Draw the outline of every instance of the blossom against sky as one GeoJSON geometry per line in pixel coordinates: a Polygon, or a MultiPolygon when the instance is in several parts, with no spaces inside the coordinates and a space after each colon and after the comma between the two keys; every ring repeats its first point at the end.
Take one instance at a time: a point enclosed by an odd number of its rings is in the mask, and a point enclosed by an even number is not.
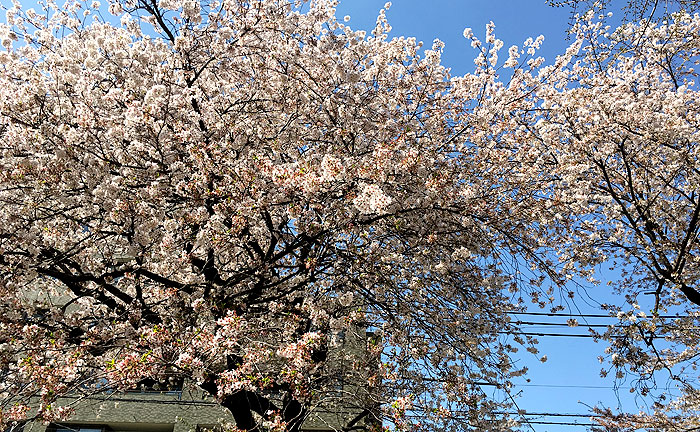
{"type": "MultiPolygon", "coordinates": [[[[567,35],[571,16],[569,9],[549,7],[544,0],[433,0],[427,8],[426,2],[418,0],[395,0],[385,15],[392,29],[388,37],[413,37],[424,42],[424,47],[430,47],[435,38],[445,43],[442,58],[444,66],[451,68],[452,76],[465,74],[474,70],[474,60],[477,52],[464,37],[464,28],[471,28],[475,37],[483,41],[487,26],[491,21],[495,26],[495,36],[504,42],[504,51],[513,44],[521,47],[527,39],[543,36],[544,40],[536,55],[545,57],[545,64],[552,64],[558,54],[562,54],[572,41],[567,35]]],[[[616,392],[612,378],[600,378],[600,369],[609,365],[599,363],[598,356],[603,354],[606,344],[596,343],[589,337],[545,337],[538,337],[540,353],[547,356],[547,362],[523,350],[516,355],[520,357],[519,364],[528,367],[529,373],[516,388],[518,407],[530,413],[563,413],[588,414],[590,407],[600,404],[633,412],[638,411],[633,397],[623,385],[616,392]]],[[[354,28],[370,31],[374,27],[377,14],[385,5],[385,0],[341,0],[337,8],[338,20],[350,16],[347,24],[354,28]]],[[[533,430],[538,432],[583,431],[586,427],[557,423],[591,423],[586,417],[531,416],[533,430]]],[[[579,314],[601,314],[594,303],[610,301],[609,292],[603,287],[591,288],[578,300],[579,314]]],[[[526,329],[547,333],[565,333],[584,336],[587,332],[584,326],[562,331],[552,331],[560,327],[548,325],[534,326],[529,324],[526,329]]],[[[548,324],[566,322],[565,317],[519,316],[512,319],[548,324]]],[[[610,319],[600,318],[578,319],[594,326],[611,323],[610,319]]],[[[577,309],[573,308],[570,313],[577,314],[577,309]]]]}
{"type": "MultiPolygon", "coordinates": [[[[389,36],[411,36],[423,41],[425,46],[429,47],[434,39],[438,38],[446,44],[443,53],[443,64],[452,68],[453,74],[462,74],[472,70],[475,53],[463,35],[464,28],[471,28],[477,38],[483,38],[487,24],[493,20],[496,27],[495,31],[496,37],[502,40],[506,48],[512,45],[522,45],[527,38],[534,38],[543,35],[545,39],[539,54],[552,61],[556,55],[563,52],[570,42],[565,36],[571,12],[564,8],[554,8],[547,6],[543,0],[527,0],[523,1],[507,0],[437,0],[430,2],[430,7],[426,7],[426,3],[418,0],[397,0],[392,3],[387,15],[392,31],[389,36]]],[[[385,0],[344,0],[337,7],[337,17],[350,16],[349,25],[354,28],[369,29],[373,28],[378,11],[385,6],[385,0]]]]}

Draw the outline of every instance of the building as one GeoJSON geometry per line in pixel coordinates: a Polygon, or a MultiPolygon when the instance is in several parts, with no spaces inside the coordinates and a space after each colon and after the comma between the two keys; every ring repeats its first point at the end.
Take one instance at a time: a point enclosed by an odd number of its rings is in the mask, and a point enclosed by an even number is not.
{"type": "MultiPolygon", "coordinates": [[[[232,414],[216,402],[212,396],[199,389],[191,383],[174,382],[165,389],[159,389],[156,384],[151,385],[143,384],[140,388],[125,392],[107,391],[87,396],[67,396],[60,400],[61,404],[73,406],[76,412],[67,421],[47,424],[37,421],[26,424],[23,428],[23,432],[202,432],[208,430],[221,430],[223,425],[235,425],[232,414]]],[[[329,432],[338,430],[355,418],[363,409],[357,406],[341,409],[318,406],[311,411],[302,428],[303,432],[329,432]]],[[[364,394],[365,398],[374,392],[363,383],[356,383],[356,378],[349,380],[340,378],[333,392],[357,395],[364,394]]],[[[342,366],[343,349],[358,349],[357,341],[349,343],[343,336],[343,343],[331,354],[334,364],[342,366]]],[[[376,415],[367,415],[357,422],[355,426],[375,426],[378,424],[376,415]]]]}

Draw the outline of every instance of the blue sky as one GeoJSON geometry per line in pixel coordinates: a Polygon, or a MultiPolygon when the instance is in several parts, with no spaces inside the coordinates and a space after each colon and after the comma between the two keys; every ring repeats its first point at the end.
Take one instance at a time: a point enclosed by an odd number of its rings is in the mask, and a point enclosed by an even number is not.
{"type": "MultiPolygon", "coordinates": [[[[486,24],[493,20],[496,27],[496,37],[503,40],[506,49],[511,45],[521,45],[529,37],[545,36],[544,43],[539,53],[549,63],[569,45],[566,35],[570,17],[569,9],[548,7],[543,0],[432,0],[428,2],[417,0],[395,0],[386,15],[393,31],[388,36],[414,36],[428,47],[436,37],[445,42],[443,64],[451,68],[453,75],[459,75],[472,71],[475,52],[462,34],[466,27],[472,28],[476,36],[483,40],[486,24]]],[[[539,349],[548,357],[547,363],[541,363],[536,357],[522,351],[520,364],[530,368],[529,381],[521,380],[514,390],[521,393],[517,401],[520,408],[532,413],[547,413],[588,414],[590,406],[601,404],[631,412],[639,410],[628,386],[622,385],[616,393],[612,378],[603,379],[598,375],[602,366],[596,358],[604,352],[605,344],[597,344],[587,337],[545,337],[540,337],[539,349]]],[[[385,0],[341,0],[336,11],[339,19],[348,14],[351,18],[348,24],[355,29],[372,30],[379,10],[384,6],[385,0]]],[[[548,417],[532,417],[531,431],[570,432],[588,430],[583,426],[560,425],[546,423],[590,423],[586,417],[548,417]]],[[[585,327],[571,328],[531,324],[526,327],[529,331],[546,333],[587,334],[585,327]]],[[[563,323],[566,318],[539,316],[519,316],[513,318],[536,323],[563,323]]],[[[610,301],[610,295],[604,284],[597,288],[590,288],[589,295],[601,301],[610,301]]],[[[580,313],[591,314],[602,313],[594,305],[579,301],[580,313]]],[[[607,324],[613,322],[607,318],[588,318],[589,324],[607,324]]]]}
{"type": "MultiPolygon", "coordinates": [[[[461,74],[471,71],[473,64],[474,51],[463,35],[464,28],[469,27],[473,29],[475,35],[483,40],[486,24],[493,20],[496,26],[496,36],[503,41],[506,49],[512,45],[521,45],[529,37],[545,36],[545,42],[539,54],[548,59],[553,59],[559,53],[563,52],[568,45],[565,35],[570,15],[569,10],[564,8],[553,8],[545,5],[545,0],[432,0],[428,2],[416,0],[395,0],[386,15],[392,27],[391,36],[414,36],[429,46],[434,39],[438,38],[446,44],[443,54],[443,63],[452,68],[453,74],[461,74]]],[[[383,6],[386,0],[341,0],[336,12],[339,18],[348,15],[352,18],[348,24],[354,28],[372,30],[378,12],[383,6]]]]}

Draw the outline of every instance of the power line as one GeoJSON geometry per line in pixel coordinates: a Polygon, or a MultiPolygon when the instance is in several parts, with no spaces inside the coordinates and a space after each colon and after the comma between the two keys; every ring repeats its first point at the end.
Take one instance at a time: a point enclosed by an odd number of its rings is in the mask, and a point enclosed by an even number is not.
{"type": "MultiPolygon", "coordinates": [[[[511,324],[519,325],[540,326],[555,326],[573,328],[579,327],[584,328],[607,328],[611,327],[616,328],[625,328],[625,326],[618,323],[604,324],[595,324],[577,323],[575,326],[565,322],[543,322],[521,321],[510,321],[511,324]]],[[[698,330],[700,327],[694,326],[678,326],[665,324],[662,328],[667,329],[698,330]]]]}
{"type": "MultiPolygon", "coordinates": [[[[565,337],[588,338],[599,338],[601,337],[589,334],[573,334],[555,333],[533,332],[521,332],[503,331],[499,331],[498,334],[502,334],[522,336],[529,336],[552,337],[565,337]]],[[[649,336],[655,338],[660,338],[660,336],[649,336]]]]}
{"type": "Polygon", "coordinates": [[[513,387],[533,387],[556,388],[567,388],[590,389],[615,389],[618,387],[610,386],[605,386],[583,385],[568,385],[546,384],[539,384],[525,383],[523,384],[513,384],[513,387]]]}
{"type": "MultiPolygon", "coordinates": [[[[550,425],[569,426],[579,426],[583,427],[600,426],[599,424],[590,422],[564,421],[560,421],[535,419],[529,419],[523,418],[522,424],[550,425]]],[[[464,417],[453,416],[452,419],[455,420],[459,420],[470,421],[471,419],[464,417]]],[[[414,415],[409,415],[406,417],[413,418],[420,418],[420,416],[414,415]]],[[[485,419],[485,421],[494,422],[499,421],[497,420],[485,419]]],[[[478,425],[470,425],[474,427],[478,427],[478,425]]]]}
{"type": "MultiPolygon", "coordinates": [[[[512,311],[508,314],[517,315],[544,316],[571,318],[575,317],[586,318],[617,318],[617,315],[595,314],[583,314],[561,313],[538,312],[518,311],[512,311]]],[[[660,315],[655,318],[666,319],[697,318],[700,319],[700,316],[687,316],[665,315],[660,315]]],[[[637,316],[638,319],[645,319],[652,318],[651,316],[645,317],[647,318],[637,316]]]]}
{"type": "Polygon", "coordinates": [[[600,424],[587,422],[589,423],[567,422],[546,421],[534,420],[529,420],[525,423],[529,424],[546,425],[570,426],[589,427],[596,426],[600,426],[600,424]]]}
{"type": "Polygon", "coordinates": [[[588,418],[598,418],[603,416],[598,415],[575,413],[559,413],[537,412],[504,412],[497,414],[514,415],[528,416],[541,417],[565,417],[588,418]]]}
{"type": "MultiPolygon", "coordinates": [[[[545,384],[523,383],[511,383],[512,387],[532,387],[555,388],[563,388],[586,389],[608,389],[613,390],[619,388],[614,386],[579,385],[573,384],[545,384]]],[[[477,381],[469,383],[471,384],[479,386],[491,386],[496,387],[503,386],[502,383],[477,381]]],[[[444,379],[423,377],[422,380],[428,382],[446,382],[446,380],[444,379]]]]}
{"type": "Polygon", "coordinates": [[[615,324],[580,324],[572,326],[567,323],[563,322],[541,322],[519,321],[515,321],[510,324],[522,325],[541,326],[556,326],[573,328],[577,327],[592,328],[606,328],[611,326],[616,327],[621,327],[615,324]]]}

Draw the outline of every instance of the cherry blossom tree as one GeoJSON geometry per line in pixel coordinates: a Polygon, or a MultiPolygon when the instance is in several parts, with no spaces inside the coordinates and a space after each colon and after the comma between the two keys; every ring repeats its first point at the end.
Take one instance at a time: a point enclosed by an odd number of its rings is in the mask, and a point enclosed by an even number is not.
{"type": "MultiPolygon", "coordinates": [[[[383,423],[399,430],[507,430],[518,426],[507,414],[510,378],[525,373],[509,359],[520,343],[536,353],[531,340],[502,336],[514,330],[507,315],[528,300],[549,305],[554,287],[564,279],[546,249],[556,211],[543,192],[549,177],[541,172],[542,154],[523,144],[536,134],[515,112],[533,112],[539,104],[534,91],[544,80],[534,53],[541,39],[511,49],[503,65],[497,60],[502,45],[489,25],[484,42],[464,33],[478,52],[475,73],[453,78],[440,62],[441,41],[424,51],[413,38],[386,38],[390,28],[382,10],[370,35],[335,20],[334,1],[240,0],[120,0],[108,4],[73,2],[24,10],[15,2],[0,29],[0,141],[2,148],[0,235],[0,403],[2,424],[36,418],[51,420],[69,418],[73,402],[62,395],[86,396],[106,389],[125,390],[144,383],[186,378],[231,411],[238,430],[295,430],[316,411],[344,412],[342,430],[370,429],[383,423]],[[509,82],[498,82],[497,67],[513,69],[509,82]]],[[[678,104],[695,104],[690,93],[663,81],[659,88],[683,98],[678,104]]],[[[692,273],[692,260],[685,260],[683,275],[692,273]]],[[[684,246],[694,251],[694,237],[684,246]]]]}
{"type": "Polygon", "coordinates": [[[700,115],[696,68],[700,59],[700,15],[674,14],[667,21],[630,23],[612,31],[590,11],[573,27],[579,38],[571,50],[580,51],[575,62],[551,75],[552,80],[539,88],[542,111],[528,119],[538,138],[531,143],[549,155],[546,164],[552,167],[551,203],[561,207],[567,230],[557,243],[561,262],[589,268],[605,267],[620,275],[610,283],[623,300],[603,306],[620,321],[599,336],[611,343],[606,353],[617,378],[625,381],[643,397],[650,396],[656,401],[648,411],[638,415],[617,414],[601,408],[605,426],[629,430],[695,430],[700,424],[698,397],[698,321],[700,261],[700,212],[698,151],[700,115]],[[660,389],[665,379],[679,389],[676,396],[660,389]]]}

